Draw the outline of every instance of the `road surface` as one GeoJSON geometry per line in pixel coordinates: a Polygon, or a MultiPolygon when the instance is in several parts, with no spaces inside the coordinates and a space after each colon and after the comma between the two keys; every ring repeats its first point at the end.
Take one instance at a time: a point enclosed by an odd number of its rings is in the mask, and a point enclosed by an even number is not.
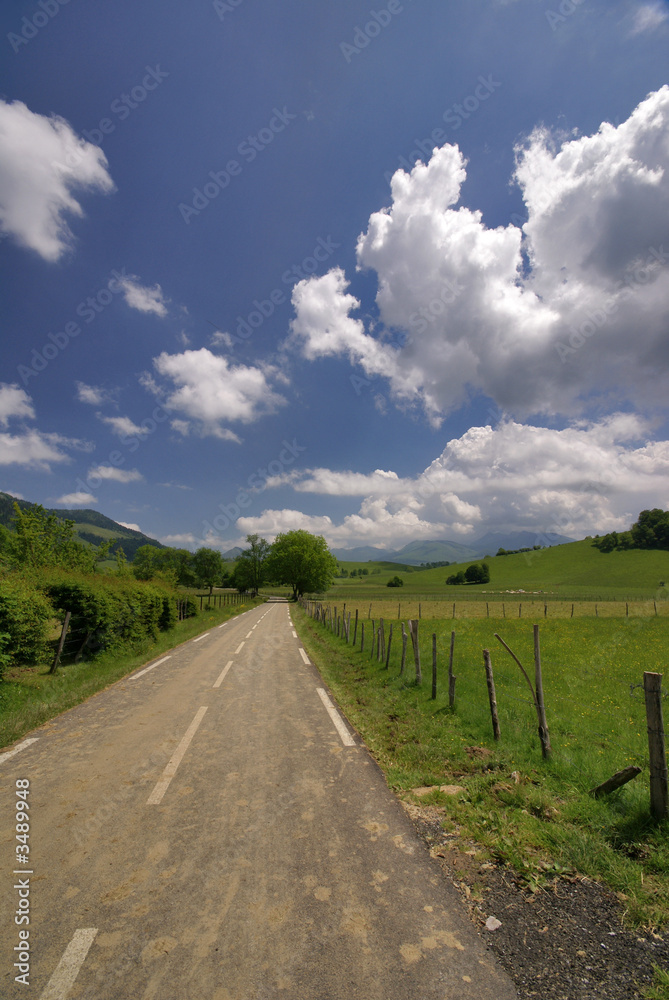
{"type": "Polygon", "coordinates": [[[364,746],[336,709],[294,632],[287,603],[256,607],[184,645],[40,728],[0,758],[0,920],[0,994],[3,999],[72,1000],[425,1000],[513,1000],[516,992],[493,960],[364,746]],[[25,808],[17,837],[16,803],[25,808]]]}

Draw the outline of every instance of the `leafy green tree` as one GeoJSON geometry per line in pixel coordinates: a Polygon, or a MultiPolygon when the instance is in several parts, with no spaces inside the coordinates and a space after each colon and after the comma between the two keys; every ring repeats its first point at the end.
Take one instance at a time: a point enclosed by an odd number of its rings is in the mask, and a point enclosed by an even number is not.
{"type": "Polygon", "coordinates": [[[209,586],[209,596],[212,595],[214,586],[220,585],[224,574],[224,566],[220,552],[204,547],[197,550],[193,557],[192,568],[198,586],[209,586]]]}
{"type": "Polygon", "coordinates": [[[397,575],[387,582],[387,587],[392,587],[394,588],[403,586],[403,580],[397,575]]]}
{"type": "Polygon", "coordinates": [[[463,585],[467,582],[464,571],[459,571],[455,574],[453,574],[448,577],[445,582],[449,585],[463,585]]]}
{"type": "Polygon", "coordinates": [[[242,592],[249,591],[256,596],[260,588],[267,579],[267,563],[271,550],[269,542],[255,534],[250,534],[245,538],[250,547],[241,554],[236,563],[233,573],[233,585],[242,592]]]}
{"type": "Polygon", "coordinates": [[[161,551],[158,547],[148,544],[138,547],[132,563],[132,570],[136,579],[147,581],[152,579],[158,570],[158,555],[161,551]]]}
{"type": "Polygon", "coordinates": [[[465,572],[465,579],[467,583],[478,584],[488,583],[490,579],[490,574],[488,565],[485,563],[474,563],[469,566],[465,572]]]}
{"type": "Polygon", "coordinates": [[[289,584],[293,590],[293,601],[306,593],[324,592],[331,586],[337,571],[337,560],[330,552],[323,537],[314,535],[304,530],[294,530],[277,535],[267,564],[268,578],[279,584],[289,584]]]}
{"type": "Polygon", "coordinates": [[[40,504],[23,510],[14,502],[14,522],[16,526],[16,538],[12,547],[12,557],[14,564],[21,568],[36,569],[51,567],[81,570],[85,572],[94,572],[98,562],[106,557],[111,544],[106,542],[94,548],[86,546],[77,540],[74,522],[70,520],[62,520],[54,513],[48,514],[40,504]]]}

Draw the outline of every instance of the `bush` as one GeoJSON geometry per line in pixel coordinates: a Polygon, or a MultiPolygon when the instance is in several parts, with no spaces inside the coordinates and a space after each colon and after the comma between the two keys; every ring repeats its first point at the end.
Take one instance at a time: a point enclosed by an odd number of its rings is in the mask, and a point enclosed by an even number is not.
{"type": "Polygon", "coordinates": [[[55,616],[53,608],[47,597],[30,582],[18,574],[13,574],[0,580],[0,632],[4,636],[1,663],[5,666],[26,664],[32,665],[44,660],[49,654],[48,634],[50,624],[55,616]]]}
{"type": "Polygon", "coordinates": [[[397,575],[387,582],[387,587],[403,587],[403,580],[397,575]]]}
{"type": "Polygon", "coordinates": [[[459,572],[448,577],[445,582],[449,585],[463,585],[467,582],[464,571],[459,571],[459,572]]]}

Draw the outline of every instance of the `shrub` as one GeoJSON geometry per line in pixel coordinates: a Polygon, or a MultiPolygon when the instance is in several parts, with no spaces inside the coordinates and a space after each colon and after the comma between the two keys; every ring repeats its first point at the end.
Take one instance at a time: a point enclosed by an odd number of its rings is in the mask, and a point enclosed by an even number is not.
{"type": "Polygon", "coordinates": [[[403,587],[403,580],[397,575],[387,582],[387,587],[403,587]]]}
{"type": "Polygon", "coordinates": [[[26,664],[31,665],[44,660],[49,654],[48,634],[50,624],[54,617],[54,610],[46,596],[42,593],[29,581],[17,574],[13,574],[0,580],[0,632],[4,636],[2,658],[5,666],[26,664]]]}
{"type": "Polygon", "coordinates": [[[459,572],[448,577],[445,582],[449,585],[463,585],[467,582],[464,571],[459,571],[459,572]]]}

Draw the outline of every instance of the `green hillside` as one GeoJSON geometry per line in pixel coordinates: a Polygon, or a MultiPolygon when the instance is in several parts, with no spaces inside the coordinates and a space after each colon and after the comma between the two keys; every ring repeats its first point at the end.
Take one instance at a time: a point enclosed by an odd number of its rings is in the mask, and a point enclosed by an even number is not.
{"type": "MultiPolygon", "coordinates": [[[[468,567],[469,561],[433,569],[414,568],[412,572],[404,574],[403,594],[442,595],[446,598],[458,599],[517,591],[540,592],[549,597],[568,599],[589,598],[649,599],[662,594],[663,584],[667,584],[666,594],[669,598],[669,552],[661,550],[631,550],[602,553],[592,543],[591,538],[543,549],[504,556],[494,556],[486,560],[490,570],[490,584],[474,586],[450,586],[445,584],[446,577],[468,567]]],[[[340,562],[340,566],[351,569],[364,565],[370,571],[368,576],[337,580],[330,595],[371,596],[372,591],[391,593],[385,586],[388,578],[401,569],[394,564],[351,564],[340,562]],[[382,573],[372,572],[378,567],[382,573]]]]}
{"type": "MultiPolygon", "coordinates": [[[[160,542],[136,530],[127,528],[93,509],[46,509],[46,514],[55,514],[59,519],[73,521],[78,535],[82,541],[92,545],[98,545],[105,541],[113,541],[111,555],[121,546],[128,560],[132,560],[138,548],[147,543],[159,548],[165,547],[160,542]]],[[[5,492],[0,492],[0,524],[13,531],[14,503],[22,510],[33,508],[36,504],[23,500],[18,500],[5,492]]]]}

